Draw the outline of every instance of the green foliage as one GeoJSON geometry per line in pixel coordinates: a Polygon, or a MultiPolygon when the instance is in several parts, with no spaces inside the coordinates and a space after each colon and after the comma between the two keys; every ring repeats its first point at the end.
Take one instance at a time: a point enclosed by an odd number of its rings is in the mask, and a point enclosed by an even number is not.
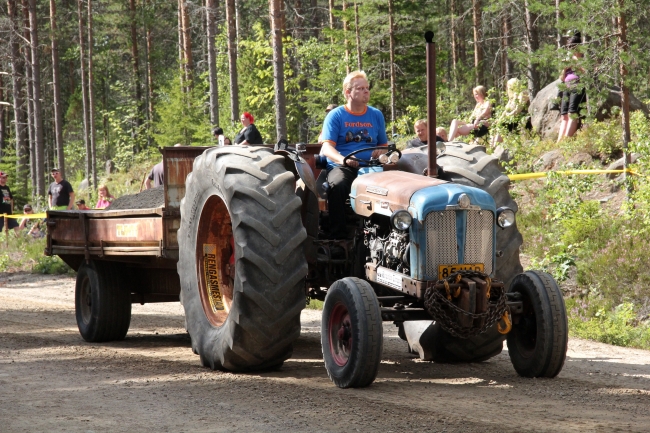
{"type": "Polygon", "coordinates": [[[633,303],[625,302],[617,305],[611,309],[601,301],[595,300],[568,299],[566,303],[568,311],[570,334],[576,337],[594,340],[609,344],[650,349],[650,322],[639,322],[637,318],[638,314],[633,303]]]}
{"type": "Polygon", "coordinates": [[[310,301],[307,305],[306,307],[307,309],[318,310],[322,310],[323,308],[323,301],[318,300],[314,299],[310,299],[310,301]]]}
{"type": "Polygon", "coordinates": [[[12,272],[23,271],[47,274],[63,274],[72,272],[71,268],[58,257],[50,257],[44,256],[43,252],[45,247],[45,238],[41,238],[35,239],[27,235],[26,229],[17,233],[11,231],[9,234],[8,245],[6,248],[7,243],[6,234],[4,231],[0,235],[0,242],[3,246],[3,253],[0,254],[0,272],[12,272]]]}
{"type": "Polygon", "coordinates": [[[197,145],[211,145],[210,139],[211,129],[208,116],[204,109],[203,101],[205,97],[205,82],[200,80],[190,83],[182,82],[178,73],[160,94],[161,99],[158,110],[159,120],[154,122],[154,131],[153,136],[157,144],[161,147],[169,147],[179,143],[184,146],[197,145]]]}

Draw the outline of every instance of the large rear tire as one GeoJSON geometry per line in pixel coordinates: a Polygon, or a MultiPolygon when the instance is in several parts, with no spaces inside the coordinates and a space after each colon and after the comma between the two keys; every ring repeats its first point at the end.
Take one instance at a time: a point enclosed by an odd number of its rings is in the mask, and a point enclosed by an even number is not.
{"type": "Polygon", "coordinates": [[[88,264],[84,262],[78,270],[75,289],[75,315],[79,330],[83,339],[89,342],[106,342],[124,339],[128,331],[131,317],[131,296],[129,291],[125,289],[120,280],[120,273],[115,265],[91,260],[88,264]]]}
{"type": "Polygon", "coordinates": [[[369,386],[376,378],[381,358],[383,343],[383,333],[381,313],[378,301],[373,289],[368,282],[354,277],[348,277],[337,281],[329,288],[324,302],[322,318],[321,339],[324,361],[330,379],[340,388],[359,387],[369,386]]]}
{"type": "Polygon", "coordinates": [[[507,344],[510,357],[514,367],[518,374],[525,377],[546,377],[551,378],[557,376],[562,369],[566,356],[568,341],[568,324],[564,300],[560,289],[552,276],[546,273],[537,271],[529,271],[515,277],[509,291],[520,294],[523,304],[523,314],[513,326],[507,337],[507,344]]]}
{"type": "Polygon", "coordinates": [[[285,169],[283,156],[273,155],[267,148],[230,146],[210,149],[195,159],[192,172],[186,178],[186,193],[181,202],[181,225],[178,232],[179,254],[178,271],[181,283],[181,299],[186,315],[187,329],[191,337],[193,350],[200,355],[202,364],[211,368],[238,371],[267,369],[279,366],[291,355],[293,343],[300,335],[300,314],[305,305],[304,280],[308,270],[302,245],[307,236],[300,215],[301,200],[295,194],[295,180],[293,174],[285,169]]]}

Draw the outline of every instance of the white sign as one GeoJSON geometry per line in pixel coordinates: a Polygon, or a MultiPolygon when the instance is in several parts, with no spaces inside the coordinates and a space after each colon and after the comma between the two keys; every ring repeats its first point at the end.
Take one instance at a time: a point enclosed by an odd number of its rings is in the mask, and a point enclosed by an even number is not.
{"type": "Polygon", "coordinates": [[[402,274],[383,267],[377,267],[377,282],[399,290],[403,289],[402,288],[402,274]]]}

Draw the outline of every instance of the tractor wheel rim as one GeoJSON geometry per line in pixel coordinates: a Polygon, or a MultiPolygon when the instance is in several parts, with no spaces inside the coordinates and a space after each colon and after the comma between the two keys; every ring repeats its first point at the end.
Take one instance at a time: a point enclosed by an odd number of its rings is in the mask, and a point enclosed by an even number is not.
{"type": "Polygon", "coordinates": [[[89,323],[91,317],[92,311],[92,292],[89,278],[85,278],[82,283],[80,301],[80,307],[82,318],[84,323],[89,323]]]}
{"type": "Polygon", "coordinates": [[[535,311],[529,298],[523,292],[523,314],[517,326],[513,329],[518,349],[520,354],[527,358],[534,356],[537,340],[537,324],[535,311]]]}
{"type": "Polygon", "coordinates": [[[341,303],[337,303],[334,307],[329,318],[329,343],[330,354],[335,363],[341,367],[346,365],[350,357],[354,342],[351,321],[348,309],[341,303]]]}

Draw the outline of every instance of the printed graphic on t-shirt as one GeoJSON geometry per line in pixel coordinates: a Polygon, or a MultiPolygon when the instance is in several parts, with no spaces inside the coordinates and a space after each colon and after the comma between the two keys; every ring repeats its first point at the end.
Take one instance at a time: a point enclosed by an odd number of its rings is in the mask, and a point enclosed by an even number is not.
{"type": "Polygon", "coordinates": [[[2,190],[2,203],[5,204],[11,204],[11,198],[9,190],[3,189],[2,190]]]}

